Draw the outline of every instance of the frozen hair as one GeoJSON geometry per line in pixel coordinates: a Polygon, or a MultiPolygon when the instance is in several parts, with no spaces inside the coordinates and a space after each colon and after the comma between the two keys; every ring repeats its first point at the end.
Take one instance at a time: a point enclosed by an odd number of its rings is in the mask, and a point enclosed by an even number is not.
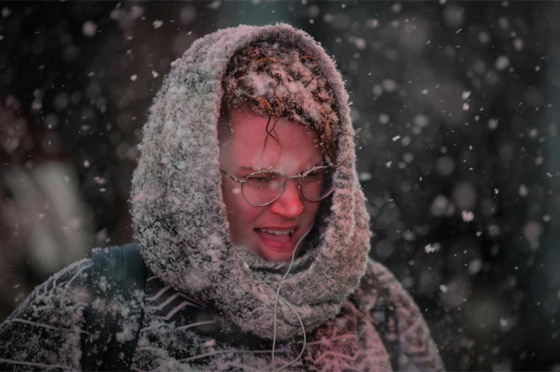
{"type": "Polygon", "coordinates": [[[303,123],[311,129],[317,131],[319,135],[321,151],[327,162],[332,164],[331,159],[336,159],[336,145],[340,127],[334,92],[319,67],[313,55],[305,54],[297,47],[266,41],[259,41],[238,50],[230,60],[222,83],[224,91],[221,116],[225,118],[231,109],[246,105],[254,112],[269,117],[266,130],[269,136],[277,140],[274,130],[274,126],[280,117],[303,123]]]}

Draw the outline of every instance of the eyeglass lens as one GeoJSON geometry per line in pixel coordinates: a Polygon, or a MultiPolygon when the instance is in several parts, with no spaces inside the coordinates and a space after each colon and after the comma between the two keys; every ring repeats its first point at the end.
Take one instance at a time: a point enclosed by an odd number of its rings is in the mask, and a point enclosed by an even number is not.
{"type": "MultiPolygon", "coordinates": [[[[247,177],[242,189],[243,195],[248,203],[259,206],[268,204],[275,200],[284,189],[285,177],[277,173],[264,171],[251,174],[247,177]]],[[[320,168],[313,171],[300,178],[296,178],[296,182],[299,182],[303,197],[309,201],[318,201],[323,199],[329,195],[333,190],[332,181],[332,170],[328,168],[320,168]]]]}

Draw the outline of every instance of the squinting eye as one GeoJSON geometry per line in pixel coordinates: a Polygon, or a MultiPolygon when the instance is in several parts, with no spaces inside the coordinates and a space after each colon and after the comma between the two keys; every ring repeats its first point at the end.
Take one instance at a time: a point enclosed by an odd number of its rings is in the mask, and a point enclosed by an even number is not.
{"type": "Polygon", "coordinates": [[[269,175],[265,174],[259,174],[257,175],[253,175],[249,177],[247,177],[247,180],[253,182],[258,182],[260,183],[264,182],[268,182],[273,178],[269,175]]]}
{"type": "Polygon", "coordinates": [[[256,182],[263,183],[268,181],[270,180],[266,177],[251,177],[250,180],[252,182],[256,182]]]}
{"type": "Polygon", "coordinates": [[[246,179],[248,183],[264,185],[265,184],[275,181],[279,176],[273,173],[257,173],[259,174],[254,174],[247,177],[246,179]]]}
{"type": "Polygon", "coordinates": [[[307,183],[312,182],[314,182],[322,180],[324,176],[324,170],[322,169],[316,169],[318,170],[314,170],[307,174],[302,180],[307,183]]]}
{"type": "Polygon", "coordinates": [[[307,174],[305,178],[313,179],[314,178],[321,177],[323,174],[323,170],[313,170],[313,171],[307,174]]]}

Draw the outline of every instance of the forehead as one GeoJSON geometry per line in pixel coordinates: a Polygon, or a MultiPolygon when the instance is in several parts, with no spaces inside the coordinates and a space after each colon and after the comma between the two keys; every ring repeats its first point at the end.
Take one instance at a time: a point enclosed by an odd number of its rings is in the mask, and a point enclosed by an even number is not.
{"type": "Polygon", "coordinates": [[[309,166],[314,165],[322,160],[317,133],[309,129],[302,124],[282,118],[269,117],[256,114],[248,109],[241,108],[232,110],[230,116],[231,134],[225,138],[222,137],[220,152],[220,161],[221,165],[235,168],[250,167],[257,169],[268,168],[273,168],[288,172],[305,170],[309,166]]]}

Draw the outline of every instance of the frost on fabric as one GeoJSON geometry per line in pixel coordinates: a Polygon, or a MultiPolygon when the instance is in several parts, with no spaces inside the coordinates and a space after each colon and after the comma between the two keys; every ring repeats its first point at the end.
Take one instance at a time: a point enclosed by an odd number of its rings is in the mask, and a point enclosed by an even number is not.
{"type": "MultiPolygon", "coordinates": [[[[156,101],[149,121],[145,127],[139,166],[134,175],[132,197],[136,234],[148,266],[165,281],[186,292],[201,292],[202,299],[216,304],[232,321],[246,330],[271,338],[275,292],[263,286],[231,250],[219,186],[217,132],[222,75],[235,50],[256,41],[273,39],[281,44],[298,46],[305,53],[315,56],[318,65],[334,92],[342,128],[345,133],[353,133],[348,116],[347,97],[339,74],[322,49],[308,36],[285,25],[257,28],[246,26],[221,31],[195,42],[187,53],[175,63],[156,101]],[[261,315],[261,323],[252,321],[252,314],[245,309],[252,309],[261,315]],[[160,190],[159,195],[152,195],[151,190],[160,190]]],[[[339,157],[350,162],[337,170],[337,189],[332,198],[336,213],[328,217],[326,233],[319,241],[311,270],[303,271],[283,284],[283,296],[303,314],[305,325],[312,329],[339,311],[339,302],[352,291],[365,271],[365,259],[369,248],[365,207],[361,190],[355,188],[358,176],[353,168],[353,145],[346,136],[340,136],[339,157]],[[309,312],[307,302],[324,304],[309,312]],[[297,284],[303,281],[309,284],[304,287],[297,284]]],[[[278,337],[288,337],[301,331],[292,311],[281,301],[279,314],[286,314],[287,319],[278,319],[278,337]]],[[[281,277],[263,271],[261,278],[273,288],[281,277]]],[[[297,82],[288,83],[286,95],[302,89],[297,82]]],[[[266,90],[268,82],[264,79],[257,81],[257,86],[266,90]]],[[[256,267],[268,265],[255,258],[256,267]]],[[[311,102],[301,101],[304,106],[311,102]]]]}
{"type": "MultiPolygon", "coordinates": [[[[355,291],[366,271],[369,246],[369,219],[354,163],[355,157],[347,95],[340,75],[333,62],[319,45],[306,34],[285,25],[263,27],[241,26],[216,32],[194,42],[182,58],[173,63],[172,69],[154,103],[149,121],[145,124],[138,167],[132,181],[132,211],[136,237],[149,269],[165,284],[161,296],[172,290],[186,294],[195,294],[199,300],[212,305],[218,313],[216,321],[221,327],[221,334],[249,335],[269,344],[260,352],[253,347],[245,349],[235,341],[214,340],[216,333],[206,337],[194,323],[183,323],[175,318],[186,305],[170,303],[165,315],[150,314],[141,333],[135,364],[141,370],[166,369],[223,369],[270,370],[270,344],[274,337],[278,342],[277,363],[289,362],[297,355],[291,346],[283,355],[281,345],[301,339],[303,331],[298,319],[303,322],[306,334],[311,335],[314,330],[325,332],[324,342],[314,352],[312,366],[361,370],[365,365],[385,371],[389,361],[371,319],[358,320],[351,306],[342,305],[347,297],[355,291]],[[218,152],[217,126],[222,96],[222,80],[229,61],[237,50],[253,43],[272,40],[280,45],[296,46],[305,54],[312,55],[331,88],[342,135],[338,137],[336,163],[340,164],[334,175],[335,192],[319,213],[308,252],[295,260],[293,272],[282,280],[287,265],[271,263],[241,247],[232,247],[221,197],[218,152]],[[276,314],[274,308],[277,287],[282,284],[276,314]],[[342,313],[347,315],[343,322],[330,321],[342,313]],[[355,342],[358,333],[368,342],[355,342]],[[346,358],[341,356],[355,351],[356,357],[346,358]],[[346,349],[345,338],[355,340],[346,349]]],[[[305,90],[314,86],[306,87],[287,76],[280,76],[288,82],[282,94],[297,97],[299,105],[310,105],[305,90]]],[[[270,76],[249,75],[260,94],[270,94],[270,76]]],[[[438,356],[429,348],[430,353],[417,356],[437,364],[438,356]]],[[[293,369],[305,369],[299,360],[293,369]]],[[[324,108],[317,106],[313,118],[324,108]]]]}
{"type": "Polygon", "coordinates": [[[88,295],[85,290],[85,274],[90,264],[90,260],[82,260],[64,269],[36,288],[23,304],[4,322],[0,326],[0,369],[4,370],[16,367],[31,366],[41,369],[52,367],[66,369],[79,369],[81,354],[80,350],[81,330],[84,309],[87,304],[88,295]]]}

